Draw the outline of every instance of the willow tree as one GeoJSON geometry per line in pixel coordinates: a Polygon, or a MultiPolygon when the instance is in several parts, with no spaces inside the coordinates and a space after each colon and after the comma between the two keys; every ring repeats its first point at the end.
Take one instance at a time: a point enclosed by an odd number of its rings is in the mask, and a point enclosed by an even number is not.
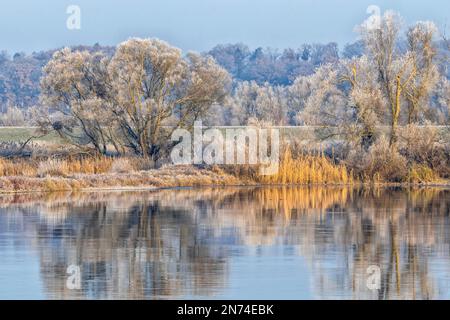
{"type": "Polygon", "coordinates": [[[40,115],[38,121],[43,131],[54,130],[63,138],[72,143],[82,147],[93,147],[97,152],[106,153],[108,145],[114,140],[112,126],[114,122],[111,114],[107,97],[108,84],[107,61],[105,57],[99,53],[93,54],[86,51],[73,53],[70,49],[66,48],[55,53],[43,70],[44,76],[41,80],[41,103],[46,107],[40,115]]]}
{"type": "Polygon", "coordinates": [[[390,145],[394,145],[397,140],[397,132],[403,96],[402,92],[407,82],[411,81],[411,74],[407,68],[409,62],[402,58],[398,53],[398,39],[401,28],[401,19],[399,15],[391,11],[387,11],[379,20],[377,24],[364,23],[360,28],[360,32],[365,44],[370,59],[376,69],[381,88],[388,101],[388,109],[390,116],[390,125],[391,129],[390,136],[390,145]]]}
{"type": "Polygon", "coordinates": [[[57,131],[66,138],[78,143],[82,140],[104,154],[110,145],[118,151],[130,150],[139,156],[157,158],[165,148],[170,148],[170,133],[178,127],[191,127],[194,120],[205,115],[213,104],[220,103],[227,93],[231,81],[227,72],[216,64],[212,58],[192,53],[183,56],[180,50],[162,41],[155,39],[131,39],[119,45],[113,57],[107,58],[98,54],[93,55],[87,52],[72,52],[67,49],[57,52],[45,68],[42,83],[42,99],[44,103],[57,110],[63,121],[52,119],[43,124],[57,131]]]}
{"type": "Polygon", "coordinates": [[[326,64],[319,67],[314,74],[307,76],[299,76],[287,90],[288,99],[288,110],[294,115],[295,123],[303,125],[331,127],[336,127],[342,125],[348,117],[347,111],[345,107],[347,98],[344,93],[338,86],[338,69],[332,64],[326,64]]]}
{"type": "Polygon", "coordinates": [[[439,72],[436,63],[437,50],[433,42],[434,36],[437,32],[436,26],[431,22],[419,22],[409,29],[407,33],[408,49],[411,53],[413,66],[416,73],[414,78],[406,92],[406,96],[408,104],[408,124],[418,121],[419,112],[421,108],[425,107],[428,103],[431,91],[435,88],[439,80],[439,72]]]}
{"type": "Polygon", "coordinates": [[[119,124],[119,128],[128,145],[138,154],[145,156],[157,156],[165,142],[170,142],[170,133],[177,128],[191,126],[194,120],[205,115],[212,104],[221,102],[226,95],[230,82],[227,72],[216,64],[212,58],[192,53],[183,58],[180,50],[169,45],[163,41],[146,39],[133,39],[120,44],[108,67],[113,94],[116,99],[113,112],[119,124]]]}
{"type": "Polygon", "coordinates": [[[375,134],[376,128],[383,120],[384,106],[386,102],[382,94],[379,83],[377,79],[377,74],[368,59],[364,54],[363,56],[343,61],[341,67],[339,81],[349,84],[348,98],[349,96],[348,106],[354,110],[354,128],[350,131],[354,138],[358,140],[360,146],[367,150],[372,145],[375,140],[375,134]]]}
{"type": "Polygon", "coordinates": [[[387,101],[388,111],[390,118],[390,145],[394,146],[398,139],[398,128],[403,105],[408,104],[409,108],[408,120],[412,122],[420,104],[427,98],[436,78],[437,70],[434,66],[434,59],[435,53],[432,47],[432,40],[435,28],[429,23],[419,23],[407,32],[408,50],[404,52],[398,48],[402,23],[400,16],[392,11],[387,11],[376,24],[370,23],[365,23],[360,26],[360,32],[366,47],[369,58],[378,75],[378,80],[383,94],[387,101]]]}

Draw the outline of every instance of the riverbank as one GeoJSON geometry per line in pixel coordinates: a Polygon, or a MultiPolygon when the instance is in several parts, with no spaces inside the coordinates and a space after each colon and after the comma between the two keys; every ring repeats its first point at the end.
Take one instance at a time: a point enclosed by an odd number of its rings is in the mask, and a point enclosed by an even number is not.
{"type": "Polygon", "coordinates": [[[356,181],[349,183],[294,183],[262,182],[246,177],[239,178],[216,168],[208,169],[203,169],[191,166],[168,166],[158,169],[146,170],[127,173],[75,174],[71,176],[61,177],[48,176],[42,177],[12,176],[0,177],[0,194],[12,193],[35,192],[80,191],[123,190],[131,191],[136,190],[148,190],[165,188],[188,187],[211,186],[244,186],[267,185],[279,186],[282,185],[293,185],[354,186],[361,185],[394,186],[404,187],[411,186],[425,186],[429,187],[444,186],[450,186],[450,181],[446,180],[430,183],[364,183],[356,181]]]}
{"type": "Polygon", "coordinates": [[[234,185],[245,184],[243,181],[231,175],[207,169],[201,169],[190,166],[173,166],[156,169],[126,173],[75,174],[70,176],[60,177],[51,176],[39,177],[15,176],[0,177],[0,193],[26,192],[41,191],[66,191],[112,189],[132,189],[172,187],[184,187],[214,185],[234,185]]]}
{"type": "Polygon", "coordinates": [[[207,166],[203,167],[190,165],[181,166],[167,165],[156,168],[151,161],[140,158],[124,157],[120,158],[104,157],[46,158],[32,158],[0,159],[0,193],[9,193],[42,191],[47,192],[57,191],[145,189],[203,186],[288,185],[313,185],[317,186],[334,185],[346,186],[363,185],[398,186],[450,186],[450,180],[441,178],[430,169],[425,167],[413,166],[404,173],[401,180],[393,181],[382,179],[378,170],[372,175],[357,173],[343,164],[336,164],[333,160],[321,155],[297,155],[293,158],[288,150],[281,158],[275,175],[260,175],[258,166],[243,165],[221,166],[207,166]]]}

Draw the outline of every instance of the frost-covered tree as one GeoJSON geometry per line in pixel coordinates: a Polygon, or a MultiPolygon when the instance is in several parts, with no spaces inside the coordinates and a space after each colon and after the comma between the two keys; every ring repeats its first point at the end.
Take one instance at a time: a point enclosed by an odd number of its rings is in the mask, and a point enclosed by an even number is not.
{"type": "Polygon", "coordinates": [[[407,33],[408,48],[412,58],[414,74],[414,78],[405,91],[407,100],[408,110],[407,120],[409,124],[418,121],[420,109],[425,109],[428,105],[431,92],[439,80],[439,74],[438,67],[435,62],[437,51],[433,42],[433,38],[437,31],[437,27],[431,22],[419,22],[409,29],[407,33]]]}
{"type": "Polygon", "coordinates": [[[7,112],[1,113],[0,111],[0,126],[23,126],[26,124],[26,120],[24,111],[17,107],[11,106],[9,106],[6,111],[7,112]]]}
{"type": "Polygon", "coordinates": [[[382,123],[386,101],[383,97],[379,82],[377,80],[377,74],[366,55],[361,57],[341,62],[340,81],[349,85],[348,93],[348,107],[354,111],[353,121],[354,123],[354,134],[363,148],[368,149],[374,141],[375,137],[375,132],[376,126],[382,123]]]}
{"type": "Polygon", "coordinates": [[[83,142],[93,147],[99,152],[106,153],[110,144],[119,152],[131,150],[140,156],[158,158],[163,150],[170,147],[170,133],[178,127],[190,127],[195,119],[203,116],[214,103],[220,102],[227,94],[230,81],[228,73],[210,58],[193,53],[183,56],[180,50],[162,41],[155,39],[131,39],[119,45],[112,58],[108,58],[99,53],[93,54],[86,51],[76,52],[67,49],[57,52],[45,68],[42,83],[42,102],[58,110],[59,119],[51,118],[41,124],[45,128],[53,128],[64,137],[78,143],[83,142]]]}
{"type": "Polygon", "coordinates": [[[102,153],[106,153],[109,144],[114,140],[112,129],[114,122],[111,112],[110,84],[107,72],[107,60],[99,53],[92,54],[86,51],[76,51],[66,48],[55,53],[43,70],[44,75],[41,81],[41,103],[48,109],[43,111],[39,121],[42,131],[54,130],[63,138],[79,146],[89,146],[102,153]]]}
{"type": "Polygon", "coordinates": [[[362,40],[358,40],[357,42],[351,43],[346,44],[342,53],[342,57],[346,59],[349,59],[361,57],[365,52],[364,43],[362,40]]]}
{"type": "Polygon", "coordinates": [[[414,65],[414,56],[410,51],[402,55],[398,47],[399,35],[402,25],[402,19],[398,14],[392,11],[388,11],[379,20],[379,25],[366,22],[361,25],[359,29],[366,48],[368,52],[368,57],[378,73],[378,80],[384,96],[386,97],[391,129],[389,142],[391,146],[397,142],[398,138],[398,129],[401,112],[407,90],[411,85],[417,73],[417,70],[414,65]]]}
{"type": "Polygon", "coordinates": [[[219,64],[227,70],[236,78],[240,79],[246,64],[246,60],[250,54],[249,47],[243,44],[239,43],[238,44],[222,45],[217,45],[207,53],[212,56],[216,61],[219,64]]]}
{"type": "Polygon", "coordinates": [[[270,123],[274,125],[280,125],[285,124],[286,118],[286,105],[283,88],[278,86],[273,87],[267,83],[259,85],[254,81],[247,82],[245,81],[238,84],[231,99],[230,103],[232,107],[232,123],[242,125],[248,124],[250,122],[261,122],[270,123]]]}
{"type": "Polygon", "coordinates": [[[289,113],[292,117],[292,121],[296,124],[304,125],[325,126],[335,126],[342,122],[346,117],[345,102],[346,98],[344,92],[338,88],[338,70],[331,64],[327,64],[318,68],[315,73],[309,76],[299,76],[287,90],[287,101],[289,113]]]}
{"type": "Polygon", "coordinates": [[[437,82],[436,86],[432,92],[432,97],[431,102],[428,107],[423,111],[425,118],[435,123],[443,125],[448,125],[450,118],[450,82],[445,76],[441,76],[437,82]]]}
{"type": "Polygon", "coordinates": [[[211,105],[221,101],[226,95],[230,80],[227,72],[216,64],[212,58],[205,57],[192,53],[183,58],[180,50],[169,45],[165,42],[159,40],[141,39],[133,39],[119,45],[114,56],[111,61],[108,68],[112,83],[112,88],[116,101],[113,112],[119,121],[119,127],[129,146],[138,154],[154,156],[158,155],[162,146],[162,141],[169,141],[171,131],[179,127],[186,127],[193,123],[194,119],[202,117],[211,105]]]}
{"type": "Polygon", "coordinates": [[[279,85],[286,86],[292,84],[296,77],[303,75],[309,75],[313,73],[315,68],[323,64],[332,63],[336,63],[339,59],[338,47],[336,43],[330,43],[326,44],[305,44],[300,49],[287,48],[281,51],[269,48],[257,47],[254,51],[250,51],[248,47],[242,44],[218,45],[207,53],[214,57],[219,64],[228,70],[237,81],[256,81],[260,86],[267,82],[274,86],[279,85]]]}

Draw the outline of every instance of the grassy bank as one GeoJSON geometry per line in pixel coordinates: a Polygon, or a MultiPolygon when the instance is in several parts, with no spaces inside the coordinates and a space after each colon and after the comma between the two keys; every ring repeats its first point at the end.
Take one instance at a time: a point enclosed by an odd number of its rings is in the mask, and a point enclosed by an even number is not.
{"type": "Polygon", "coordinates": [[[135,171],[127,173],[116,172],[90,174],[80,173],[76,173],[65,176],[46,175],[41,177],[37,176],[12,176],[0,177],[0,193],[43,191],[72,191],[90,189],[110,189],[133,188],[153,188],[187,186],[220,185],[236,185],[242,183],[235,177],[224,173],[219,174],[211,170],[201,169],[187,166],[185,167],[168,167],[143,171],[135,171]]]}
{"type": "MultiPolygon", "coordinates": [[[[375,175],[372,179],[363,178],[347,168],[344,164],[336,164],[330,159],[322,155],[299,154],[295,156],[288,150],[282,154],[278,173],[270,176],[262,176],[258,174],[258,166],[216,166],[203,168],[192,166],[166,166],[156,169],[152,168],[152,164],[145,160],[136,158],[87,157],[60,159],[0,159],[0,193],[40,191],[69,191],[89,189],[153,188],[222,185],[250,185],[263,184],[278,185],[282,184],[305,185],[352,185],[364,183],[379,184],[391,184],[387,181],[379,181],[379,175],[375,175]]],[[[435,184],[445,185],[449,182],[439,178],[429,168],[421,167],[412,167],[407,180],[395,184],[435,184]]]]}
{"type": "MultiPolygon", "coordinates": [[[[86,151],[61,141],[54,133],[34,139],[24,150],[20,149],[20,141],[38,133],[35,128],[0,128],[0,192],[39,190],[70,190],[87,188],[152,187],[163,187],[222,184],[297,184],[306,185],[369,184],[392,185],[448,185],[450,177],[450,147],[448,143],[450,134],[447,127],[443,128],[432,126],[403,126],[400,131],[398,143],[392,148],[384,132],[385,127],[380,127],[375,141],[368,147],[362,147],[360,143],[345,141],[336,137],[324,140],[320,139],[320,133],[316,127],[280,127],[281,152],[280,163],[277,174],[269,176],[260,176],[258,166],[241,165],[206,167],[164,167],[156,170],[154,164],[141,158],[133,157],[112,158],[88,156],[86,151]]],[[[162,160],[162,164],[171,162],[162,160]]]]}
{"type": "Polygon", "coordinates": [[[107,157],[71,159],[60,160],[52,159],[41,160],[21,159],[10,160],[0,159],[0,192],[57,191],[90,189],[149,188],[220,185],[289,184],[348,184],[353,183],[353,179],[343,166],[336,166],[323,157],[305,156],[295,160],[286,152],[281,162],[278,174],[271,176],[259,176],[257,166],[233,166],[200,168],[192,166],[164,166],[158,169],[150,169],[150,164],[140,158],[113,158],[107,157]]]}

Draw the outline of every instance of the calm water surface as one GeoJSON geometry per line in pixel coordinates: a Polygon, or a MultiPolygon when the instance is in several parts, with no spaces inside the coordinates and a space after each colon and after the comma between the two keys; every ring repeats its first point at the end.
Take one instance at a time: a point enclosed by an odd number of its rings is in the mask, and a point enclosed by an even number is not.
{"type": "Polygon", "coordinates": [[[450,298],[450,190],[442,189],[407,190],[401,189],[353,190],[340,188],[231,188],[166,190],[155,192],[121,192],[99,193],[11,195],[0,196],[0,299],[182,299],[408,299],[435,299],[450,298]],[[369,289],[367,283],[376,285],[375,274],[367,271],[369,266],[380,267],[379,289],[369,289]]]}

